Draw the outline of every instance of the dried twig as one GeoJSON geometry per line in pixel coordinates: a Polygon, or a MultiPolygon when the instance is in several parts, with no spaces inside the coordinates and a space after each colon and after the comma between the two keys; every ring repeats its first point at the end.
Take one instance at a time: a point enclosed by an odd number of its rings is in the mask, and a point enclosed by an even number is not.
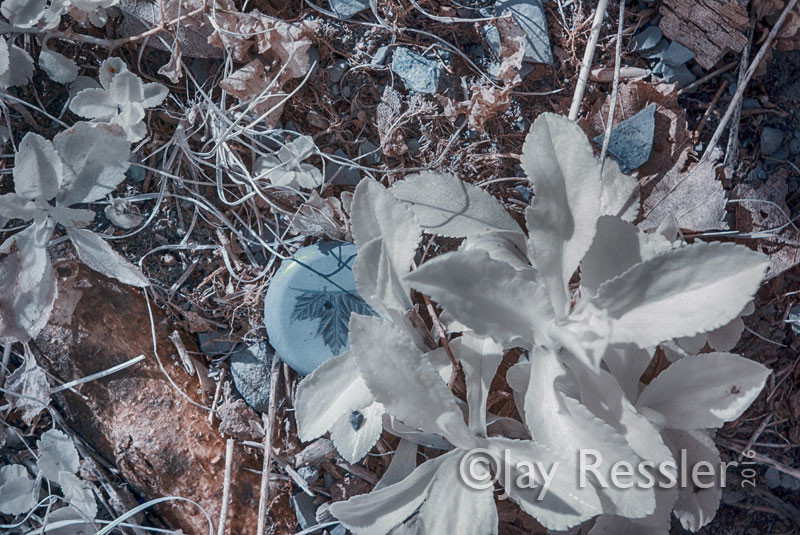
{"type": "Polygon", "coordinates": [[[264,535],[265,525],[267,513],[267,503],[269,499],[270,490],[269,485],[269,477],[271,462],[272,439],[277,401],[277,385],[280,374],[280,359],[275,355],[272,361],[270,383],[270,396],[268,412],[266,415],[262,414],[262,422],[264,427],[262,476],[260,490],[257,531],[257,535],[264,535]]]}
{"type": "Polygon", "coordinates": [[[703,154],[699,163],[704,161],[712,154],[731,118],[739,105],[745,90],[750,80],[754,74],[757,68],[769,50],[780,29],[790,13],[798,3],[798,0],[789,0],[783,10],[779,18],[771,30],[756,56],[751,63],[746,73],[741,81],[738,85],[737,90],[727,109],[703,154]]]}
{"type": "Polygon", "coordinates": [[[604,165],[606,155],[609,147],[618,96],[618,90],[620,77],[621,61],[622,35],[624,25],[625,5],[625,0],[620,0],[619,5],[619,16],[616,49],[616,57],[614,69],[614,74],[611,97],[611,101],[606,129],[600,156],[601,166],[604,165]]]}
{"type": "Polygon", "coordinates": [[[580,110],[594,55],[608,2],[608,0],[600,0],[597,7],[594,18],[591,32],[582,63],[580,72],[568,117],[573,121],[577,119],[580,110]]]}

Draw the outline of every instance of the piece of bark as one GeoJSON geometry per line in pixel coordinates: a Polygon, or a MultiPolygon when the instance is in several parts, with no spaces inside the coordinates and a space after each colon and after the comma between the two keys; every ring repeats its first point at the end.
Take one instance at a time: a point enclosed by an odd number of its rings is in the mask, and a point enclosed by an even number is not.
{"type": "Polygon", "coordinates": [[[659,26],[665,37],[683,45],[695,53],[695,59],[702,68],[711,70],[727,51],[740,52],[747,43],[746,33],[749,22],[747,10],[734,0],[665,0],[661,8],[662,17],[659,26]]]}
{"type": "MultiPolygon", "coordinates": [[[[216,527],[220,514],[225,458],[225,441],[208,421],[207,412],[187,401],[169,382],[154,356],[150,323],[146,302],[139,290],[119,283],[73,262],[63,262],[57,265],[59,293],[51,319],[35,342],[42,354],[38,361],[53,375],[66,382],[101,371],[144,353],[146,360],[115,374],[75,387],[87,400],[67,391],[58,395],[68,425],[116,467],[134,490],[147,499],[179,495],[199,503],[211,517],[216,527]]],[[[256,524],[260,476],[243,470],[244,466],[258,468],[257,458],[247,457],[240,447],[234,453],[229,509],[225,533],[235,534],[248,533],[256,524]]],[[[187,374],[181,366],[174,366],[170,357],[176,351],[169,338],[173,328],[158,308],[152,308],[159,357],[176,385],[196,402],[200,403],[198,378],[187,374]]],[[[186,533],[202,535],[208,532],[208,523],[199,508],[183,501],[172,501],[156,507],[168,523],[186,533]]],[[[193,344],[187,344],[189,351],[196,350],[193,344]]]]}

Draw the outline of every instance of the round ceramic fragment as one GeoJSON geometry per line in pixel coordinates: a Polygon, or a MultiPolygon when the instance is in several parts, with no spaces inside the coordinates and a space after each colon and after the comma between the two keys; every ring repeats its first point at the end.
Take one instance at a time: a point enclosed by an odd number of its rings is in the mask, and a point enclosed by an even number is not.
{"type": "Polygon", "coordinates": [[[306,375],[327,360],[340,354],[349,347],[348,334],[348,325],[351,312],[364,315],[373,314],[372,310],[357,293],[352,268],[356,255],[356,248],[353,243],[325,241],[299,249],[293,257],[283,261],[280,268],[271,281],[265,299],[265,324],[270,342],[281,359],[300,374],[306,375]]]}
{"type": "Polygon", "coordinates": [[[230,369],[234,384],[246,403],[255,410],[259,412],[267,412],[269,405],[271,364],[274,357],[274,352],[267,342],[261,342],[231,354],[230,359],[230,369]]]}

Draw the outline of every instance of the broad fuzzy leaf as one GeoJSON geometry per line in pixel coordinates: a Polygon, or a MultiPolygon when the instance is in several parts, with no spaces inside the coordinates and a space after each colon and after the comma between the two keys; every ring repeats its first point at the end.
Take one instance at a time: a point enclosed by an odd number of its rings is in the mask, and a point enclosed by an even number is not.
{"type": "Polygon", "coordinates": [[[720,475],[718,471],[721,461],[719,452],[712,438],[703,430],[684,431],[674,430],[668,430],[664,432],[665,440],[669,445],[679,464],[679,470],[685,470],[681,465],[683,459],[680,453],[685,452],[686,462],[686,473],[692,474],[692,467],[703,461],[710,463],[714,468],[714,476],[700,478],[700,482],[707,485],[713,483],[709,488],[703,488],[690,484],[686,487],[679,488],[673,512],[685,529],[695,532],[712,521],[716,514],[722,494],[720,475]]]}
{"type": "Polygon", "coordinates": [[[34,67],[33,59],[25,50],[15,45],[8,46],[9,63],[13,68],[9,67],[3,74],[0,74],[0,88],[6,88],[14,86],[21,86],[27,84],[33,75],[34,67]]]}
{"type": "Polygon", "coordinates": [[[379,439],[383,428],[382,423],[382,417],[384,413],[384,407],[379,403],[374,402],[370,405],[342,415],[330,428],[330,436],[337,450],[344,459],[351,463],[357,463],[369,452],[379,439]]]}
{"type": "Polygon", "coordinates": [[[4,0],[0,7],[0,11],[5,18],[14,26],[20,28],[30,28],[36,25],[43,15],[46,8],[46,0],[4,0]]]}
{"type": "Polygon", "coordinates": [[[462,535],[496,535],[498,531],[498,516],[492,488],[480,490],[469,487],[459,475],[460,455],[454,454],[448,456],[437,471],[429,490],[427,499],[420,508],[418,521],[421,527],[421,533],[436,534],[452,533],[462,535]]]}
{"type": "Polygon", "coordinates": [[[603,216],[598,219],[597,226],[597,236],[581,262],[581,289],[594,293],[605,282],[621,274],[630,268],[644,260],[647,237],[632,224],[615,217],[603,216]]]}
{"type": "MultiPolygon", "coordinates": [[[[672,459],[670,451],[660,437],[658,429],[643,415],[638,412],[632,402],[628,399],[614,376],[602,369],[588,369],[579,362],[572,361],[571,369],[577,377],[580,385],[580,398],[582,403],[597,416],[614,428],[619,435],[623,436],[635,453],[643,459],[651,461],[656,465],[672,459]]],[[[638,388],[638,376],[636,382],[638,388]]]]}
{"type": "Polygon", "coordinates": [[[606,310],[613,321],[611,343],[634,343],[639,347],[645,348],[676,337],[689,336],[721,327],[735,318],[752,298],[759,286],[768,264],[766,257],[745,247],[726,243],[697,243],[683,248],[668,251],[636,265],[618,277],[603,284],[592,301],[595,306],[606,310]]]}
{"type": "Polygon", "coordinates": [[[535,280],[535,271],[531,266],[527,256],[526,236],[517,232],[501,231],[492,231],[470,236],[464,241],[463,250],[467,251],[475,249],[486,251],[493,260],[502,261],[521,271],[525,271],[531,280],[535,280]]]}
{"type": "Polygon", "coordinates": [[[64,162],[69,166],[75,176],[73,180],[62,184],[62,188],[57,198],[57,204],[61,206],[70,206],[74,204],[94,201],[113,191],[124,178],[129,165],[130,151],[130,144],[121,130],[113,125],[79,122],[74,126],[57,134],[53,140],[53,144],[64,162]]]}
{"type": "Polygon", "coordinates": [[[665,523],[662,527],[658,528],[639,524],[633,520],[611,515],[602,515],[596,521],[588,535],[668,535],[669,531],[669,522],[665,523]]]}
{"type": "Polygon", "coordinates": [[[630,223],[638,217],[640,209],[640,198],[639,185],[637,179],[621,172],[617,163],[612,159],[607,159],[603,167],[600,206],[600,214],[618,217],[630,223]]]}
{"type": "Polygon", "coordinates": [[[8,219],[21,219],[25,221],[31,220],[38,211],[38,209],[33,202],[15,193],[9,193],[4,195],[0,195],[0,229],[8,219]]]}
{"type": "Polygon", "coordinates": [[[375,491],[402,481],[414,471],[417,465],[416,460],[418,448],[417,444],[411,441],[401,438],[391,458],[390,464],[379,481],[375,486],[373,490],[375,491]]]}
{"type": "Polygon", "coordinates": [[[51,481],[58,482],[59,478],[61,472],[67,472],[71,474],[76,474],[80,466],[78,453],[70,437],[61,431],[53,429],[44,432],[37,442],[38,454],[37,465],[42,475],[51,481]]]}
{"type": "Polygon", "coordinates": [[[382,316],[389,317],[391,310],[402,312],[412,307],[409,288],[403,277],[410,270],[422,232],[413,212],[390,194],[382,185],[371,179],[364,179],[358,184],[353,198],[351,223],[353,237],[359,252],[353,268],[359,294],[382,316]]]}
{"type": "Polygon", "coordinates": [[[509,459],[501,464],[500,481],[516,482],[521,477],[534,476],[537,486],[532,488],[521,488],[514,484],[511,489],[506,489],[511,499],[549,530],[565,530],[577,525],[601,513],[603,508],[595,486],[588,484],[582,488],[578,485],[578,475],[576,461],[561,452],[556,452],[544,445],[533,442],[494,437],[487,439],[487,446],[500,460],[509,459]],[[523,470],[524,463],[536,463],[541,463],[545,470],[552,471],[553,477],[547,492],[541,496],[543,481],[538,470],[526,474],[523,470]],[[559,463],[555,470],[551,470],[555,463],[559,463]],[[509,474],[505,472],[508,467],[512,468],[509,474]]]}
{"type": "Polygon", "coordinates": [[[10,464],[0,467],[0,513],[11,515],[19,515],[27,512],[35,506],[37,502],[34,492],[35,481],[28,476],[27,470],[23,465],[15,464],[10,464]]]}
{"type": "Polygon", "coordinates": [[[68,228],[67,233],[75,248],[78,256],[82,262],[92,269],[104,275],[115,278],[123,283],[139,287],[149,286],[149,280],[139,269],[113,250],[110,245],[98,235],[88,230],[75,228],[68,228]]]}
{"type": "Polygon", "coordinates": [[[129,70],[126,63],[120,57],[111,57],[105,60],[104,60],[99,69],[98,77],[101,87],[106,89],[110,89],[111,83],[114,77],[118,74],[124,72],[128,72],[129,70]]]}
{"type": "Polygon", "coordinates": [[[642,391],[636,404],[637,409],[645,407],[662,415],[665,419],[665,427],[675,429],[693,429],[721,427],[724,423],[738,418],[750,405],[761,391],[772,370],[754,361],[731,353],[707,353],[679,360],[662,372],[642,391]]]}
{"type": "Polygon", "coordinates": [[[462,364],[466,378],[467,388],[467,401],[469,409],[469,426],[472,432],[480,436],[486,436],[486,405],[491,384],[504,353],[501,345],[487,337],[479,337],[467,331],[463,336],[451,342],[450,346],[458,359],[462,364]]]}
{"type": "Polygon", "coordinates": [[[452,444],[469,448],[475,441],[464,422],[462,413],[454,397],[433,366],[416,347],[408,335],[390,322],[379,318],[353,315],[350,322],[350,331],[351,352],[360,373],[376,400],[384,405],[387,412],[398,418],[406,424],[426,432],[444,435],[452,444]]]}
{"type": "Polygon", "coordinates": [[[480,336],[490,336],[507,347],[512,340],[531,342],[537,333],[545,333],[548,321],[554,316],[545,289],[505,262],[492,260],[487,252],[478,249],[448,253],[432,259],[405,277],[412,287],[431,296],[456,319],[480,336]]]}
{"type": "Polygon", "coordinates": [[[429,488],[438,469],[451,454],[447,454],[427,461],[418,467],[407,477],[398,483],[369,493],[353,497],[346,501],[334,502],[330,508],[330,512],[341,521],[343,525],[357,535],[384,535],[407,519],[422,503],[426,499],[429,488]]]}
{"type": "Polygon", "coordinates": [[[59,473],[57,481],[62,490],[65,500],[73,507],[92,519],[96,517],[97,513],[97,507],[93,491],[89,485],[73,474],[65,471],[59,473]]]}
{"type": "MultiPolygon", "coordinates": [[[[629,489],[616,488],[610,478],[611,467],[618,461],[625,461],[636,467],[639,459],[627,442],[616,430],[591,413],[587,407],[561,391],[559,385],[562,377],[567,375],[567,371],[552,351],[536,348],[531,354],[531,372],[525,400],[525,419],[534,441],[558,452],[575,465],[584,449],[590,448],[600,453],[601,463],[597,471],[604,476],[605,485],[601,481],[596,491],[609,500],[613,507],[606,506],[606,512],[611,512],[630,518],[643,518],[655,509],[655,497],[653,491],[634,487],[629,489]]],[[[639,480],[638,474],[631,481],[639,480]]]]}
{"type": "Polygon", "coordinates": [[[101,120],[111,120],[117,113],[117,108],[116,104],[111,97],[108,91],[101,88],[89,87],[77,92],[70,102],[69,107],[72,112],[82,117],[91,118],[101,120]]]}
{"type": "Polygon", "coordinates": [[[547,287],[556,314],[563,317],[568,311],[568,282],[594,239],[597,219],[600,213],[601,169],[599,161],[594,157],[590,143],[579,126],[565,117],[546,113],[537,117],[525,141],[520,164],[533,185],[535,197],[531,205],[526,211],[526,219],[529,232],[529,249],[535,265],[547,287]]]}
{"type": "Polygon", "coordinates": [[[39,65],[51,79],[59,83],[65,84],[73,81],[77,78],[78,70],[77,65],[73,60],[62,55],[44,46],[41,49],[38,61],[39,65]]]}
{"type": "Polygon", "coordinates": [[[49,200],[55,197],[63,181],[72,180],[71,170],[66,166],[50,141],[37,134],[29,132],[24,137],[15,158],[13,173],[16,194],[31,200],[40,199],[49,200]]]}
{"type": "Polygon", "coordinates": [[[466,237],[483,234],[489,231],[509,231],[522,234],[520,227],[508,213],[500,202],[489,193],[452,175],[426,171],[408,176],[392,185],[390,191],[393,195],[408,204],[416,216],[422,228],[428,233],[451,237],[466,237]]]}
{"type": "Polygon", "coordinates": [[[634,403],[639,395],[639,387],[641,376],[647,368],[652,359],[652,351],[638,348],[632,344],[619,344],[608,347],[603,359],[610,371],[629,400],[634,403]]]}
{"type": "Polygon", "coordinates": [[[47,322],[57,295],[57,285],[46,247],[53,231],[52,224],[48,219],[41,219],[8,239],[0,248],[0,252],[9,254],[2,262],[1,272],[5,275],[0,285],[6,286],[6,291],[0,294],[0,335],[4,340],[13,339],[24,342],[36,337],[47,322]],[[16,251],[11,245],[16,243],[16,251]]]}
{"type": "Polygon", "coordinates": [[[350,350],[346,352],[325,362],[302,380],[297,388],[295,405],[296,409],[295,415],[298,427],[298,435],[302,441],[308,442],[325,434],[337,420],[353,411],[370,405],[374,400],[359,373],[350,350]]]}
{"type": "Polygon", "coordinates": [[[4,386],[9,391],[26,397],[9,396],[10,406],[20,411],[22,419],[29,426],[33,421],[50,403],[51,389],[45,372],[37,363],[34,356],[26,347],[24,364],[18,368],[8,377],[4,386]]]}
{"type": "Polygon", "coordinates": [[[10,63],[9,58],[9,53],[8,44],[4,37],[0,37],[0,76],[4,75],[8,71],[10,63]]]}

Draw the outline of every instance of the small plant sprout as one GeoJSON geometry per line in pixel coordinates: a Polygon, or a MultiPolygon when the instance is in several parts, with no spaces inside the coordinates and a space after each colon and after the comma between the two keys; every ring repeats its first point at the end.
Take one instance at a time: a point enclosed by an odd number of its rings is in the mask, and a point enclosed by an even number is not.
{"type": "Polygon", "coordinates": [[[155,82],[143,84],[140,78],[129,70],[124,62],[118,58],[109,58],[101,65],[99,77],[100,86],[87,88],[78,92],[70,103],[70,110],[83,117],[93,119],[93,122],[106,123],[117,125],[123,129],[129,142],[141,141],[148,133],[144,121],[146,109],[160,105],[169,93],[165,85],[155,82]]]}
{"type": "Polygon", "coordinates": [[[609,485],[615,463],[692,466],[701,461],[720,462],[712,439],[715,429],[741,415],[761,391],[770,372],[762,365],[726,351],[694,355],[706,344],[731,349],[741,332],[741,319],[767,271],[767,258],[745,247],[726,243],[685,243],[667,220],[655,234],[644,234],[631,223],[638,215],[638,185],[612,162],[600,163],[580,127],[563,117],[543,113],[532,125],[520,161],[536,195],[525,213],[527,234],[488,192],[449,175],[427,172],[409,176],[387,189],[367,178],[357,187],[352,204],[352,232],[359,252],[354,269],[359,292],[380,317],[350,316],[350,350],[324,364],[300,383],[296,400],[299,437],[306,441],[330,431],[337,448],[350,461],[365,454],[381,430],[371,422],[370,439],[355,444],[336,437],[339,429],[351,426],[352,412],[379,405],[384,430],[403,438],[384,479],[371,493],[333,504],[330,511],[356,534],[383,535],[398,527],[438,535],[450,533],[497,534],[498,522],[494,501],[494,473],[506,494],[549,530],[564,531],[592,520],[591,535],[668,533],[670,512],[688,529],[698,530],[713,518],[721,495],[719,481],[707,488],[654,488],[640,471],[632,474],[632,488],[609,485]],[[501,418],[487,412],[487,397],[503,356],[512,348],[524,348],[527,354],[505,372],[521,419],[501,418]],[[522,473],[501,463],[482,475],[491,483],[481,489],[459,477],[459,466],[477,450],[494,459],[511,459],[511,466],[561,467],[529,474],[534,485],[515,485],[522,473]],[[430,295],[443,309],[442,318],[450,332],[449,342],[437,349],[416,315],[410,289],[430,295]],[[428,260],[412,271],[421,233],[463,239],[461,247],[428,260]],[[681,348],[675,362],[644,387],[640,380],[658,346],[681,348]],[[593,450],[603,461],[582,486],[578,479],[584,449],[593,450]],[[466,382],[465,402],[448,389],[455,361],[466,382]],[[419,444],[447,451],[416,466],[414,451],[419,444]],[[704,342],[699,348],[686,342],[695,338],[704,342]]]}
{"type": "Polygon", "coordinates": [[[94,220],[94,211],[71,206],[92,202],[111,192],[124,178],[130,154],[129,143],[120,126],[81,122],[55,136],[52,142],[34,133],[26,134],[19,146],[13,171],[15,192],[0,196],[0,211],[7,217],[33,222],[30,226],[7,239],[0,247],[0,252],[7,255],[0,263],[0,270],[3,274],[2,283],[9,290],[0,296],[0,339],[26,341],[35,337],[47,322],[57,294],[56,280],[46,248],[57,224],[64,228],[80,259],[91,268],[128,284],[145,287],[150,283],[140,271],[117,253],[98,235],[84,228],[94,220]]]}
{"type": "Polygon", "coordinates": [[[273,185],[281,187],[310,189],[320,186],[324,180],[322,173],[316,166],[302,162],[318,150],[312,138],[308,136],[302,135],[280,147],[276,154],[261,157],[255,161],[254,172],[256,178],[269,180],[273,185]]]}
{"type": "MultiPolygon", "coordinates": [[[[53,511],[59,513],[56,519],[64,519],[68,517],[92,521],[97,516],[97,506],[92,489],[76,475],[80,467],[78,453],[70,438],[61,431],[52,429],[43,433],[37,443],[38,449],[38,457],[36,463],[40,476],[46,480],[55,484],[60,488],[67,506],[53,511]]],[[[29,477],[26,466],[18,464],[10,464],[0,468],[0,513],[12,515],[24,514],[36,507],[39,502],[37,498],[39,486],[38,482],[29,477]]],[[[52,513],[49,518],[54,521],[52,513]]]]}

